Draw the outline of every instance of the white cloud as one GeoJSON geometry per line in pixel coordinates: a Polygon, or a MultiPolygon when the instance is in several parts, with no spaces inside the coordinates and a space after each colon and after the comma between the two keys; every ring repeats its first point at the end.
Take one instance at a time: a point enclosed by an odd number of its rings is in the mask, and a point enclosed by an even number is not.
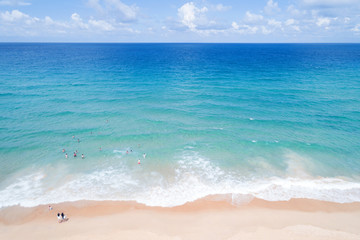
{"type": "Polygon", "coordinates": [[[293,17],[298,17],[302,15],[302,13],[306,13],[306,11],[304,11],[302,12],[293,5],[289,5],[287,9],[287,12],[293,17]]]}
{"type": "Polygon", "coordinates": [[[79,14],[75,13],[74,12],[71,16],[71,19],[76,22],[82,22],[82,20],[79,14]]]}
{"type": "Polygon", "coordinates": [[[29,18],[29,16],[17,10],[13,10],[12,12],[7,11],[3,13],[1,13],[1,19],[8,22],[12,22],[20,20],[25,18],[29,18]]]}
{"type": "MultiPolygon", "coordinates": [[[[93,9],[90,16],[80,15],[76,11],[65,20],[59,21],[49,16],[37,18],[17,10],[0,11],[0,35],[5,36],[17,34],[23,36],[27,34],[49,35],[59,33],[70,36],[83,37],[101,36],[102,31],[104,36],[111,37],[118,33],[125,33],[117,36],[133,36],[140,33],[169,33],[169,36],[180,36],[180,39],[186,41],[199,38],[194,34],[189,34],[190,31],[203,37],[212,34],[218,34],[219,38],[202,38],[207,41],[230,39],[237,34],[247,35],[254,34],[246,39],[260,39],[264,41],[278,38],[282,41],[294,36],[298,39],[304,40],[319,39],[337,39],[337,33],[348,33],[347,37],[354,41],[360,32],[360,17],[359,12],[360,0],[294,0],[285,2],[276,0],[265,0],[266,6],[261,5],[256,9],[244,9],[245,14],[240,19],[236,19],[239,15],[231,15],[239,12],[243,9],[225,12],[233,7],[222,4],[212,4],[205,0],[197,1],[191,0],[185,1],[175,9],[172,16],[168,16],[167,20],[161,19],[161,15],[155,17],[140,15],[139,8],[135,5],[129,4],[130,0],[86,0],[87,4],[93,9]],[[260,37],[264,34],[273,34],[274,38],[260,37]],[[331,28],[331,31],[323,31],[331,28]],[[182,33],[186,29],[188,33],[182,33]]],[[[0,0],[0,5],[15,6],[27,5],[32,0],[0,0]]]]}
{"type": "Polygon", "coordinates": [[[298,32],[302,32],[301,31],[300,27],[296,25],[292,25],[291,28],[296,31],[298,32]]]}
{"type": "Polygon", "coordinates": [[[46,16],[44,20],[46,25],[50,25],[54,24],[54,22],[51,17],[47,16],[46,16]]]}
{"type": "Polygon", "coordinates": [[[88,0],[88,5],[96,10],[101,14],[107,17],[114,17],[119,19],[122,21],[133,21],[137,20],[137,16],[138,8],[136,5],[128,5],[119,0],[88,0]]]}
{"type": "Polygon", "coordinates": [[[276,28],[281,28],[282,27],[282,23],[281,22],[274,19],[269,19],[268,21],[268,25],[276,28]]]}
{"type": "Polygon", "coordinates": [[[111,24],[103,20],[96,20],[90,19],[89,22],[89,24],[99,29],[106,31],[111,31],[115,29],[111,24]]]}
{"type": "Polygon", "coordinates": [[[218,21],[219,18],[215,20],[214,17],[214,14],[218,14],[231,8],[231,7],[220,4],[214,5],[209,4],[200,6],[198,6],[193,2],[187,2],[180,7],[177,11],[178,19],[179,19],[178,24],[174,24],[173,23],[174,27],[170,27],[170,29],[180,30],[184,30],[184,28],[203,36],[207,36],[211,34],[215,34],[226,33],[234,30],[228,23],[224,23],[221,19],[218,21]],[[211,15],[213,18],[211,19],[208,18],[208,13],[213,15],[211,15]]]}
{"type": "Polygon", "coordinates": [[[114,7],[124,15],[126,19],[132,20],[136,18],[136,9],[138,9],[134,6],[129,6],[123,3],[119,0],[106,0],[109,5],[114,7]]]}
{"type": "Polygon", "coordinates": [[[284,24],[286,25],[284,26],[291,27],[289,28],[298,32],[300,32],[301,31],[299,26],[294,24],[298,24],[300,22],[292,18],[289,19],[287,19],[284,24]]]}
{"type": "Polygon", "coordinates": [[[359,33],[360,31],[360,24],[355,25],[357,26],[353,26],[355,27],[350,30],[356,33],[359,33]]]}
{"type": "Polygon", "coordinates": [[[22,1],[14,0],[2,0],[4,1],[0,1],[0,6],[26,6],[31,5],[31,3],[22,1]]]}
{"type": "Polygon", "coordinates": [[[86,24],[85,24],[79,14],[75,13],[74,12],[71,16],[71,18],[74,24],[74,26],[79,27],[83,29],[87,29],[90,27],[86,24]]]}
{"type": "Polygon", "coordinates": [[[101,12],[103,11],[103,8],[99,2],[99,0],[88,0],[88,6],[91,6],[89,7],[93,8],[98,11],[101,12]]]}
{"type": "Polygon", "coordinates": [[[207,12],[209,10],[205,7],[201,8],[196,7],[194,3],[193,2],[189,2],[187,3],[186,3],[178,9],[178,15],[180,19],[182,24],[186,26],[192,31],[196,31],[197,23],[198,19],[202,16],[199,16],[203,13],[207,12]]]}
{"type": "Polygon", "coordinates": [[[66,21],[58,21],[48,16],[41,18],[33,17],[18,10],[14,10],[12,11],[0,11],[0,31],[2,39],[11,36],[23,37],[27,36],[36,37],[40,37],[44,39],[55,39],[58,37],[69,39],[77,39],[77,40],[83,36],[90,36],[95,38],[104,37],[105,35],[100,33],[110,32],[106,36],[114,36],[114,34],[119,34],[123,33],[132,34],[138,34],[142,32],[129,26],[129,24],[125,24],[118,22],[114,19],[110,20],[92,17],[89,19],[84,19],[76,12],[70,15],[66,21]]]}
{"type": "Polygon", "coordinates": [[[254,14],[249,11],[247,11],[245,15],[245,19],[244,19],[246,22],[253,23],[259,22],[263,20],[265,18],[261,15],[254,14]]]}
{"type": "Polygon", "coordinates": [[[226,6],[222,4],[216,4],[218,5],[214,5],[216,6],[214,7],[216,11],[226,11],[232,8],[230,7],[232,6],[226,6]]]}
{"type": "Polygon", "coordinates": [[[292,25],[296,22],[295,21],[294,19],[287,19],[285,22],[286,27],[287,26],[292,25]]]}
{"type": "Polygon", "coordinates": [[[53,27],[55,31],[59,32],[63,32],[63,28],[70,28],[70,25],[68,23],[64,22],[56,21],[51,18],[52,17],[46,16],[43,21],[43,22],[47,27],[51,26],[53,27]]]}
{"type": "Polygon", "coordinates": [[[238,23],[234,22],[232,22],[231,27],[232,25],[232,30],[235,32],[242,34],[254,34],[258,31],[258,27],[256,26],[250,26],[246,24],[239,25],[238,23]]]}
{"type": "Polygon", "coordinates": [[[320,27],[324,26],[325,27],[329,26],[331,21],[331,19],[326,17],[319,17],[316,22],[316,25],[320,27]]]}
{"type": "Polygon", "coordinates": [[[236,30],[237,30],[241,27],[235,22],[232,22],[232,27],[236,30]]]}
{"type": "Polygon", "coordinates": [[[273,0],[269,0],[267,3],[267,4],[264,8],[265,13],[269,14],[269,15],[280,11],[280,7],[279,9],[278,4],[277,2],[273,2],[273,0]]]}
{"type": "Polygon", "coordinates": [[[11,23],[20,22],[30,25],[40,20],[39,19],[39,18],[34,17],[30,17],[30,16],[18,10],[14,10],[10,12],[8,11],[7,11],[3,13],[0,13],[0,19],[4,21],[4,22],[11,23]]]}
{"type": "Polygon", "coordinates": [[[270,34],[271,32],[272,34],[272,30],[269,29],[264,26],[261,26],[262,33],[266,35],[270,34]]]}

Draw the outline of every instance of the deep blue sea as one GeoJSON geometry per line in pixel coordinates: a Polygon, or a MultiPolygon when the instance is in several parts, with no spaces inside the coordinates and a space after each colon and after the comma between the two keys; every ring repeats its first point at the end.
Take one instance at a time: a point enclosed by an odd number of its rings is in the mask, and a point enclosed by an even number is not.
{"type": "Polygon", "coordinates": [[[0,207],[15,205],[30,206],[76,200],[132,200],[152,206],[176,206],[210,195],[222,196],[234,204],[241,204],[254,197],[273,201],[306,198],[340,202],[360,202],[360,44],[140,44],[0,43],[0,207]]]}

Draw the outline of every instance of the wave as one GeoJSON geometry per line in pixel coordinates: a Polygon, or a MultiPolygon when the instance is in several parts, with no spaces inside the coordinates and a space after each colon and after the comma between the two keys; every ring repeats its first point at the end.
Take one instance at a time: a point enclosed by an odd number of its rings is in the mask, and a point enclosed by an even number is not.
{"type": "MultiPolygon", "coordinates": [[[[101,170],[78,174],[70,173],[63,178],[63,173],[51,173],[45,168],[27,175],[17,178],[6,186],[0,186],[0,207],[18,205],[29,207],[44,204],[83,200],[106,200],[135,201],[150,206],[172,207],[182,205],[210,195],[230,195],[234,205],[245,202],[254,197],[270,201],[285,201],[295,198],[304,198],[328,201],[341,203],[360,202],[360,182],[340,177],[311,177],[310,175],[293,173],[295,166],[289,166],[288,170],[293,176],[278,177],[274,176],[269,177],[255,176],[245,176],[241,171],[222,168],[190,149],[186,153],[181,155],[172,167],[163,172],[146,165],[146,161],[140,166],[118,157],[118,166],[108,166],[101,170]]],[[[116,150],[112,153],[123,156],[125,152],[116,150]]],[[[60,171],[67,171],[63,167],[60,171]]],[[[56,171],[56,167],[50,171],[56,171]]]]}

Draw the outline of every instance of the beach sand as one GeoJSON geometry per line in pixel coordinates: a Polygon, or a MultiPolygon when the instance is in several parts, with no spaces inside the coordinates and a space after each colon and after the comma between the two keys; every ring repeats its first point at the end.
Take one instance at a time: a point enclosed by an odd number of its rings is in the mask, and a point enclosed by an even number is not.
{"type": "Polygon", "coordinates": [[[282,202],[270,202],[258,199],[254,199],[249,203],[237,206],[232,205],[226,201],[216,201],[205,198],[182,206],[170,208],[150,207],[131,202],[101,201],[82,201],[52,205],[53,209],[50,212],[47,205],[30,208],[26,208],[17,206],[0,209],[0,239],[142,239],[146,240],[153,239],[226,239],[230,240],[245,239],[314,239],[318,240],[325,239],[360,239],[360,203],[353,203],[343,204],[304,199],[294,199],[282,202]],[[69,218],[68,222],[57,223],[56,212],[64,212],[69,218]]]}

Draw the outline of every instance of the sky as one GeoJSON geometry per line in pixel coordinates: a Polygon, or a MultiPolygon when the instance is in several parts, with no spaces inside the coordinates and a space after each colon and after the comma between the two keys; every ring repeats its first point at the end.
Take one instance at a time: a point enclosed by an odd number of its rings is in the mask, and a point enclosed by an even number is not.
{"type": "Polygon", "coordinates": [[[0,42],[212,42],[267,43],[287,42],[291,43],[344,42],[360,43],[360,0],[229,0],[86,0],[0,0],[0,42]]]}

